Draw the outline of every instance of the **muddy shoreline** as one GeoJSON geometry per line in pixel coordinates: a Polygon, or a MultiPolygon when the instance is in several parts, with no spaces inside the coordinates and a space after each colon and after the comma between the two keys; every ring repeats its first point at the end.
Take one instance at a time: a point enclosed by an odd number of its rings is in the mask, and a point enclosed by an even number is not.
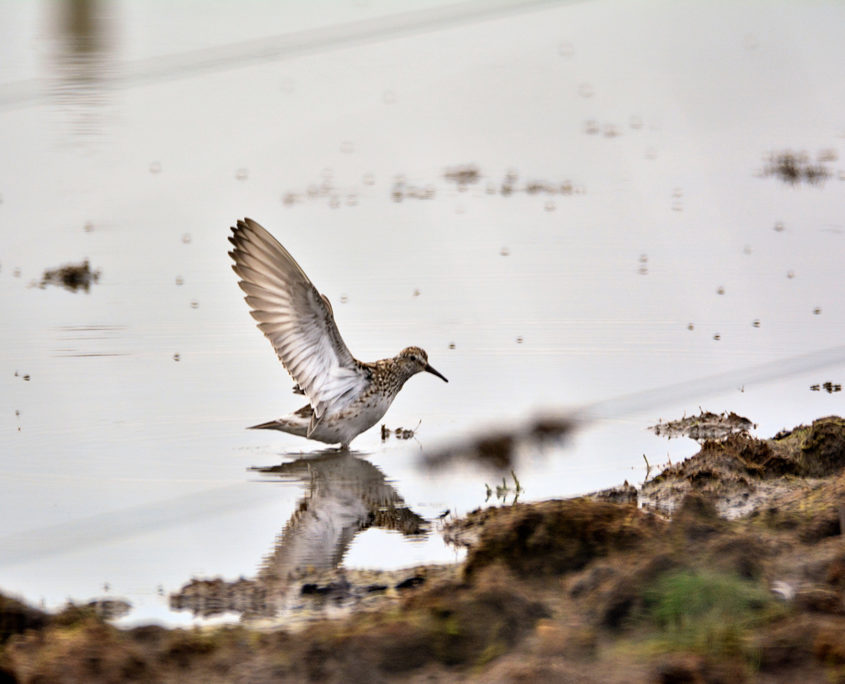
{"type": "MultiPolygon", "coordinates": [[[[389,577],[347,575],[341,592],[368,586],[366,607],[336,620],[315,620],[297,630],[235,626],[188,630],[147,626],[122,631],[106,623],[94,606],[74,607],[50,615],[10,598],[0,597],[0,682],[76,681],[372,681],[794,682],[845,682],[845,419],[829,416],[765,440],[735,432],[721,441],[705,440],[698,454],[665,470],[639,488],[627,484],[586,497],[480,509],[446,525],[445,537],[467,548],[466,562],[454,568],[414,568],[389,577]]],[[[329,600],[332,587],[310,582],[313,600],[329,600]]]]}

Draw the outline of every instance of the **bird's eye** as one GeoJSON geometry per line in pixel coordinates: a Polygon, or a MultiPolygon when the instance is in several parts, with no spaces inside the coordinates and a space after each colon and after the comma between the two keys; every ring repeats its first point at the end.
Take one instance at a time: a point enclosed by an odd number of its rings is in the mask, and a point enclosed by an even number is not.
{"type": "Polygon", "coordinates": [[[417,356],[412,354],[411,357],[410,355],[411,360],[416,361],[414,362],[418,361],[418,357],[417,356]]]}

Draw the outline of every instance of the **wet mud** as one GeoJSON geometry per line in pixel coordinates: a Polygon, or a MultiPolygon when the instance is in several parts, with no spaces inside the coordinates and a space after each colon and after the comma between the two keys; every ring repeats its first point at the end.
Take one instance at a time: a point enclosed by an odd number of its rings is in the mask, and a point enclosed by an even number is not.
{"type": "Polygon", "coordinates": [[[793,185],[804,183],[811,185],[821,185],[833,174],[829,167],[830,163],[837,161],[838,156],[834,150],[823,150],[819,152],[814,161],[809,152],[786,150],[784,151],[772,152],[767,156],[765,165],[762,172],[763,177],[775,177],[788,184],[793,185]]]}
{"type": "MultiPolygon", "coordinates": [[[[623,486],[579,498],[488,507],[444,523],[444,536],[467,550],[466,560],[443,573],[424,567],[403,571],[404,577],[357,578],[375,599],[371,608],[330,620],[322,617],[294,629],[283,625],[263,630],[242,625],[189,630],[142,627],[122,631],[110,625],[89,605],[50,615],[8,598],[0,598],[0,678],[8,682],[80,681],[364,681],[795,682],[845,681],[845,420],[833,415],[762,440],[742,432],[704,442],[696,455],[667,469],[641,487],[623,486]]],[[[347,587],[313,581],[297,585],[299,600],[331,603],[347,587]]],[[[331,467],[361,468],[349,462],[331,467]]]]}
{"type": "Polygon", "coordinates": [[[49,269],[45,271],[38,286],[42,289],[49,285],[58,286],[73,292],[80,291],[88,292],[93,284],[98,282],[101,271],[92,269],[87,259],[78,264],[68,264],[55,269],[49,269]]]}

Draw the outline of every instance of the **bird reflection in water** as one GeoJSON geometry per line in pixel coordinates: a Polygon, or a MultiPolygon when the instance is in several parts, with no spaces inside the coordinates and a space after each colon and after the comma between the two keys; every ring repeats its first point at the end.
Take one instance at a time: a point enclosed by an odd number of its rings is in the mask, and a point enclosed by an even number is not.
{"type": "Polygon", "coordinates": [[[227,582],[221,579],[207,580],[194,579],[169,598],[173,610],[191,610],[196,616],[209,617],[227,612],[240,613],[243,619],[309,617],[309,613],[348,609],[395,588],[384,583],[385,573],[350,572],[342,567],[342,561],[356,535],[371,527],[397,531],[407,538],[424,539],[428,532],[426,520],[411,510],[377,467],[349,452],[329,450],[274,466],[254,469],[259,472],[304,485],[306,492],[277,538],[273,550],[263,561],[255,578],[227,582]]]}

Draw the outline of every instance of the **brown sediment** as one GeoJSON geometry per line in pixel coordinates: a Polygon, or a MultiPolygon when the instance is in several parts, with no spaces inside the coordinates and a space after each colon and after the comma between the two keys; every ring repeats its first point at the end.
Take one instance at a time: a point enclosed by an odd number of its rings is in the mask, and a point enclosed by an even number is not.
{"type": "Polygon", "coordinates": [[[92,270],[87,259],[78,264],[70,264],[54,269],[46,269],[38,286],[43,288],[49,285],[56,285],[74,292],[80,290],[89,291],[92,284],[98,283],[100,275],[100,270],[92,270]]]}

